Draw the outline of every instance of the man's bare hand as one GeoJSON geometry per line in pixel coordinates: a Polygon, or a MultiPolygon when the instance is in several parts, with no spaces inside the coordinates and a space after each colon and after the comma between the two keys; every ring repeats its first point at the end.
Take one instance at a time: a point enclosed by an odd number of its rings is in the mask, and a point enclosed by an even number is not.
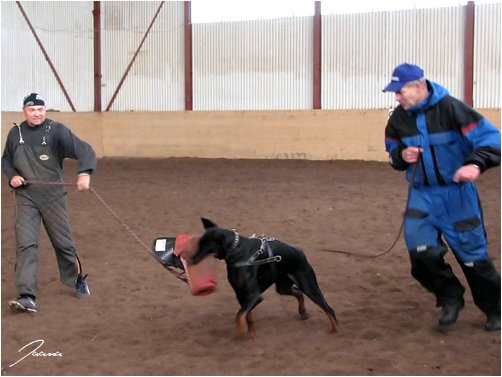
{"type": "Polygon", "coordinates": [[[89,189],[90,187],[90,175],[79,175],[77,179],[77,187],[78,191],[84,191],[89,189]]]}
{"type": "Polygon", "coordinates": [[[16,188],[25,185],[25,183],[26,183],[24,178],[18,175],[14,176],[13,176],[10,181],[10,186],[16,188]]]}
{"type": "Polygon", "coordinates": [[[414,163],[418,162],[420,155],[423,151],[423,149],[418,147],[408,147],[402,151],[402,156],[404,160],[408,163],[414,163]]]}
{"type": "Polygon", "coordinates": [[[472,164],[468,165],[463,166],[457,170],[453,178],[454,182],[473,182],[480,176],[481,172],[480,168],[476,165],[472,164]]]}

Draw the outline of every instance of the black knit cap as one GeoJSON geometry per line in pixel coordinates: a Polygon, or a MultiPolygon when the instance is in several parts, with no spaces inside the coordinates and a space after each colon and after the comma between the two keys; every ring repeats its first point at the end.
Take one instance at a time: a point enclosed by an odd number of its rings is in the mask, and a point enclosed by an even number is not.
{"type": "Polygon", "coordinates": [[[23,108],[29,106],[45,106],[45,102],[44,101],[40,96],[39,94],[35,93],[31,93],[31,94],[23,98],[23,108]]]}

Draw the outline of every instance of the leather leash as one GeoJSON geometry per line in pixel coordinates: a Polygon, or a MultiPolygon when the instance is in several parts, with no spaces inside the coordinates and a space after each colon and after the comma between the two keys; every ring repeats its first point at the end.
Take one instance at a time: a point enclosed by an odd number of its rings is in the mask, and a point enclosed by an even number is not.
{"type": "MultiPolygon", "coordinates": [[[[92,186],[89,189],[109,212],[122,226],[129,234],[133,238],[143,247],[145,251],[149,253],[157,261],[158,261],[154,253],[138,235],[123,221],[103,198],[96,191],[92,186]]],[[[41,185],[52,186],[77,186],[77,183],[53,182],[37,181],[29,180],[24,182],[27,184],[41,185]]],[[[170,267],[166,265],[163,265],[166,269],[176,277],[186,283],[188,283],[185,273],[181,273],[170,267]]]]}
{"type": "Polygon", "coordinates": [[[418,162],[414,164],[412,175],[412,178],[408,186],[408,194],[406,204],[401,223],[398,233],[395,239],[389,248],[383,252],[373,255],[361,254],[353,252],[341,250],[325,249],[320,249],[320,251],[327,252],[333,252],[348,255],[356,256],[366,258],[377,258],[385,255],[389,253],[395,246],[400,238],[402,232],[404,227],[405,218],[407,213],[410,201],[411,189],[415,182],[418,164],[418,162]]]}

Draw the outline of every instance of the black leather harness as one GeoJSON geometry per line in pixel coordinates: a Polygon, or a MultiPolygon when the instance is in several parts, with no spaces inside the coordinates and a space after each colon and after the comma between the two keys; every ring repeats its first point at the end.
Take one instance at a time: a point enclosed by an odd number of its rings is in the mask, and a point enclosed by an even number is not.
{"type": "MultiPolygon", "coordinates": [[[[258,239],[260,239],[261,243],[260,248],[247,260],[242,262],[238,262],[234,264],[235,267],[256,266],[265,264],[269,263],[280,262],[282,258],[281,256],[274,256],[272,249],[269,242],[275,241],[275,238],[268,238],[262,237],[258,239]],[[261,259],[259,258],[267,254],[266,258],[261,259]]],[[[234,229],[233,231],[235,235],[233,247],[235,249],[237,248],[239,241],[239,235],[234,229]]]]}

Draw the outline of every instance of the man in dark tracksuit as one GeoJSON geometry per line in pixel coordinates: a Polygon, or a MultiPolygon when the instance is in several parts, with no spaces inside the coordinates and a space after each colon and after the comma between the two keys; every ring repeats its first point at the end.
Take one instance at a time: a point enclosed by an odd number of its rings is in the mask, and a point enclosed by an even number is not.
{"type": "Polygon", "coordinates": [[[96,167],[96,155],[91,146],[77,137],[63,124],[46,118],[45,104],[38,94],[32,93],[23,100],[23,111],[26,121],[14,126],[9,132],[2,158],[2,171],[7,178],[10,186],[15,189],[17,212],[15,229],[16,243],[16,255],[15,278],[19,297],[9,302],[9,306],[16,312],[37,312],[36,297],[38,266],[38,246],[39,228],[42,221],[55,251],[62,284],[75,287],[77,297],[88,297],[90,293],[74,243],[68,219],[66,189],[63,183],[63,159],[68,158],[79,160],[77,187],[79,191],[89,189],[90,176],[96,167]]]}
{"type": "Polygon", "coordinates": [[[426,289],[435,295],[437,307],[442,307],[439,319],[439,326],[444,327],[455,323],[464,304],[464,288],[444,258],[447,251],[446,243],[450,246],[469,284],[475,303],[486,315],[485,330],[500,330],[500,276],[487,253],[487,243],[480,202],[475,181],[486,169],[500,165],[500,131],[485,118],[464,103],[449,95],[448,91],[440,85],[425,79],[423,70],[415,65],[404,63],[394,69],[391,81],[383,92],[394,92],[399,105],[392,113],[385,130],[385,143],[392,167],[397,170],[406,170],[406,176],[410,184],[409,197],[404,226],[404,234],[411,261],[411,273],[426,289]]]}

